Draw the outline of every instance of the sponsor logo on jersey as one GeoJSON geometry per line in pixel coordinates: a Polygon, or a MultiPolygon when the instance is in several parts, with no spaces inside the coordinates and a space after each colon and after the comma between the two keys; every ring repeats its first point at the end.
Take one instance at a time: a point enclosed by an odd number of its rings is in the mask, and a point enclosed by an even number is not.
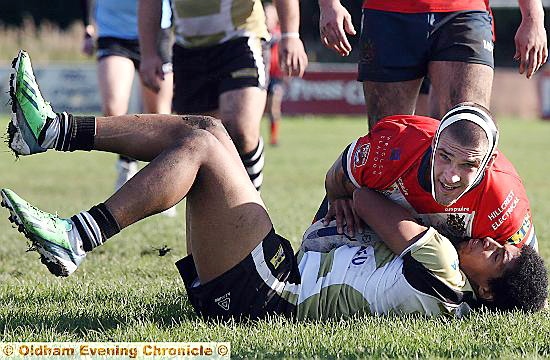
{"type": "Polygon", "coordinates": [[[522,242],[527,236],[530,232],[532,225],[529,212],[525,216],[521,226],[517,232],[510,237],[507,241],[509,243],[514,244],[518,244],[522,242]]]}
{"type": "Polygon", "coordinates": [[[492,211],[488,216],[488,220],[495,221],[491,224],[492,230],[497,230],[505,221],[509,219],[512,213],[516,208],[520,201],[520,197],[516,196],[513,190],[511,190],[506,197],[499,207],[492,211]]]}
{"type": "Polygon", "coordinates": [[[369,258],[368,251],[366,247],[362,246],[361,247],[356,253],[352,259],[352,261],[351,261],[353,265],[358,266],[363,265],[369,258]]]}
{"type": "Polygon", "coordinates": [[[456,214],[447,214],[446,228],[449,233],[456,236],[462,237],[466,235],[466,215],[456,214]]]}
{"type": "Polygon", "coordinates": [[[228,311],[229,311],[230,303],[230,292],[229,292],[224,295],[220,297],[214,299],[215,303],[223,309],[223,310],[228,311]]]}
{"type": "Polygon", "coordinates": [[[428,213],[418,214],[417,217],[421,218],[424,224],[424,225],[433,227],[442,233],[447,234],[450,236],[460,237],[471,236],[473,223],[475,219],[475,212],[468,213],[428,213]]]}
{"type": "Polygon", "coordinates": [[[370,143],[369,143],[361,145],[355,152],[354,155],[354,166],[356,167],[360,167],[365,165],[367,161],[369,155],[370,149],[370,143]]]}
{"type": "Polygon", "coordinates": [[[470,208],[466,207],[448,207],[443,210],[446,212],[469,212],[470,210],[470,208]]]}
{"type": "Polygon", "coordinates": [[[284,261],[285,257],[285,255],[283,249],[281,245],[280,244],[275,254],[271,259],[270,262],[273,266],[275,269],[284,261]]]}

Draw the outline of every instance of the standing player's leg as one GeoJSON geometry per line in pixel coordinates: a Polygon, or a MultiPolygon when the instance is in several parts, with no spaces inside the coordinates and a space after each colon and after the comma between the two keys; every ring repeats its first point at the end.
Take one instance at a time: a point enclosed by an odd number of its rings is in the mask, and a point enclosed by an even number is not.
{"type": "Polygon", "coordinates": [[[363,9],[363,15],[360,39],[360,51],[358,67],[358,80],[363,82],[363,87],[368,116],[369,128],[373,127],[379,120],[389,115],[404,114],[414,114],[421,83],[427,71],[427,61],[428,43],[426,35],[429,30],[429,26],[426,14],[409,14],[363,9]]]}
{"type": "Polygon", "coordinates": [[[433,39],[430,60],[428,67],[429,76],[432,82],[433,89],[438,95],[438,107],[440,114],[444,114],[453,106],[459,103],[469,101],[477,103],[489,109],[492,88],[494,60],[493,55],[493,39],[491,19],[487,11],[468,11],[448,14],[442,14],[436,20],[436,28],[430,36],[433,39]]]}
{"type": "Polygon", "coordinates": [[[270,123],[270,145],[274,146],[278,145],[279,133],[279,129],[281,117],[281,109],[282,101],[284,93],[283,80],[279,78],[274,78],[272,77],[268,88],[266,109],[267,113],[270,123]]]}
{"type": "Polygon", "coordinates": [[[264,154],[264,144],[260,134],[261,121],[265,107],[267,94],[267,70],[264,59],[264,44],[258,37],[241,38],[227,43],[227,53],[236,58],[227,68],[221,68],[223,78],[220,83],[219,109],[218,109],[220,118],[231,136],[239,154],[252,182],[257,189],[261,187],[263,180],[264,154]]]}
{"type": "Polygon", "coordinates": [[[99,89],[102,100],[102,108],[104,116],[113,116],[125,114],[127,113],[132,84],[135,72],[133,61],[125,57],[113,55],[98,58],[97,72],[99,89]]]}
{"type": "Polygon", "coordinates": [[[266,98],[266,91],[256,87],[247,87],[239,89],[233,90],[225,92],[220,95],[220,105],[219,112],[221,120],[231,136],[252,182],[257,189],[261,187],[263,180],[264,154],[264,146],[263,141],[260,136],[260,130],[261,120],[265,106],[266,98]]]}
{"type": "Polygon", "coordinates": [[[437,108],[440,114],[444,114],[455,105],[467,101],[473,101],[489,109],[492,89],[493,75],[494,71],[490,66],[479,64],[470,64],[465,62],[441,61],[435,61],[430,63],[429,68],[430,77],[432,80],[433,91],[438,94],[438,103],[437,108]]]}
{"type": "Polygon", "coordinates": [[[398,114],[414,114],[415,109],[422,78],[412,80],[399,82],[382,82],[364,81],[363,86],[369,125],[370,130],[378,121],[387,116],[398,114]]]}
{"type": "MultiPolygon", "coordinates": [[[[134,62],[128,57],[124,56],[121,49],[122,45],[119,46],[111,40],[98,41],[98,43],[102,50],[100,53],[105,55],[98,57],[98,72],[97,70],[99,88],[102,100],[103,115],[108,116],[114,116],[126,114],[128,110],[129,103],[135,71],[134,62]]],[[[133,159],[122,156],[120,156],[116,164],[117,172],[117,179],[115,185],[116,190],[137,172],[138,166],[137,162],[133,159]]]]}

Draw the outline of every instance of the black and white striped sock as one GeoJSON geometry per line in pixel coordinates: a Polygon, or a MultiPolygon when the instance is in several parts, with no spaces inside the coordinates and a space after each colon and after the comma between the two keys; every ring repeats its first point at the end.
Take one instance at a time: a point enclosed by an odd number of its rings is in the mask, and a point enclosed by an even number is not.
{"type": "Polygon", "coordinates": [[[107,208],[103,202],[91,208],[89,211],[83,211],[71,217],[72,220],[82,240],[82,244],[85,251],[88,252],[99,246],[105,242],[111,237],[120,232],[120,228],[116,220],[107,208]]]}
{"type": "Polygon", "coordinates": [[[247,154],[241,155],[241,159],[253,184],[257,190],[260,190],[263,182],[263,170],[265,161],[264,150],[264,142],[262,137],[260,137],[258,144],[255,150],[247,154]]]}
{"type": "Polygon", "coordinates": [[[85,116],[75,116],[65,112],[61,113],[56,113],[56,119],[48,119],[46,124],[40,134],[37,142],[44,148],[50,149],[54,148],[59,151],[92,150],[93,146],[96,129],[95,117],[85,116]]]}

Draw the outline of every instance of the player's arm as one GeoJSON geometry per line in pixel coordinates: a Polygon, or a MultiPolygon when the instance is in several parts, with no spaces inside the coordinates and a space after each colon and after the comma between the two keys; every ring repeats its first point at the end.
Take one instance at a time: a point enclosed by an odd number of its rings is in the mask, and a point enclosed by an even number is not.
{"type": "Polygon", "coordinates": [[[349,235],[354,235],[355,231],[362,232],[362,222],[353,209],[353,203],[352,198],[353,192],[356,188],[345,173],[343,165],[343,160],[345,152],[340,155],[328,171],[325,180],[325,185],[329,206],[328,212],[324,219],[325,226],[334,218],[336,221],[337,229],[338,233],[342,234],[346,225],[349,235]]]}
{"type": "Polygon", "coordinates": [[[160,91],[160,81],[165,79],[162,69],[162,61],[157,49],[157,40],[159,35],[160,29],[162,10],[162,0],[139,0],[138,9],[138,20],[139,40],[141,57],[140,68],[140,78],[144,85],[156,92],[160,91]]]}
{"type": "Polygon", "coordinates": [[[407,248],[421,238],[427,228],[417,223],[410,212],[406,209],[387,198],[383,195],[373,190],[366,188],[355,189],[353,196],[353,202],[355,210],[358,215],[365,223],[369,225],[372,229],[394,253],[399,255],[407,248]]]}
{"type": "Polygon", "coordinates": [[[279,60],[283,73],[287,76],[302,76],[308,63],[308,59],[302,42],[299,36],[299,27],[300,15],[299,0],[275,0],[274,4],[277,10],[278,15],[281,28],[281,40],[279,43],[279,60]]]}
{"type": "Polygon", "coordinates": [[[522,16],[522,20],[514,38],[516,50],[514,58],[520,62],[519,67],[519,74],[525,73],[527,78],[531,78],[534,73],[545,63],[548,57],[547,38],[546,31],[544,27],[544,10],[540,0],[518,0],[518,2],[522,16]]]}

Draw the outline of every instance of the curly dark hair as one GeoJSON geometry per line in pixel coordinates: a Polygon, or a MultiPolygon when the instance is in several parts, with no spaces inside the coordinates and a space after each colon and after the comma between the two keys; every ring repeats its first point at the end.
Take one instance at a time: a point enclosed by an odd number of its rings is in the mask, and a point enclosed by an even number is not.
{"type": "Polygon", "coordinates": [[[484,301],[484,305],[491,309],[506,310],[520,310],[526,312],[533,312],[541,310],[545,306],[545,302],[548,295],[548,278],[547,271],[542,258],[531,246],[524,246],[513,268],[507,270],[501,277],[489,280],[489,286],[493,294],[493,301],[484,301]]]}

